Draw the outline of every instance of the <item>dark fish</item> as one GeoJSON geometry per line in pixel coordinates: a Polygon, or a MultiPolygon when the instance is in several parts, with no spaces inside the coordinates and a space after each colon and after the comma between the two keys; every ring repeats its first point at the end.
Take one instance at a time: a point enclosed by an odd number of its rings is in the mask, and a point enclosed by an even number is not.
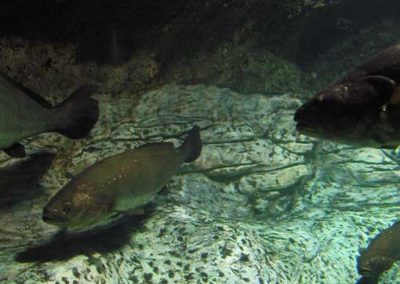
{"type": "Polygon", "coordinates": [[[0,74],[0,148],[10,155],[16,157],[23,157],[25,154],[24,147],[17,141],[46,132],[57,132],[71,139],[77,139],[85,137],[90,131],[98,119],[98,102],[90,97],[96,90],[96,87],[92,85],[87,85],[78,89],[60,105],[53,107],[43,98],[31,91],[15,82],[3,74],[0,74]]]}
{"type": "Polygon", "coordinates": [[[357,283],[372,284],[378,283],[379,277],[382,273],[390,268],[394,262],[400,260],[400,222],[396,222],[389,228],[384,230],[375,237],[368,246],[366,250],[362,251],[358,258],[357,265],[358,272],[363,276],[357,283]]]}
{"type": "Polygon", "coordinates": [[[176,149],[172,143],[160,143],[148,144],[105,159],[87,168],[63,187],[48,203],[43,210],[43,219],[46,223],[57,225],[71,232],[87,231],[97,227],[108,225],[123,216],[131,214],[139,214],[142,208],[154,195],[158,193],[179,169],[182,163],[194,161],[201,154],[202,144],[200,136],[199,127],[195,126],[190,130],[184,143],[176,149]]]}
{"type": "Polygon", "coordinates": [[[381,52],[362,63],[345,76],[317,94],[298,109],[295,114],[296,127],[300,133],[314,137],[321,138],[354,145],[375,147],[394,148],[400,143],[400,45],[396,45],[381,52]]]}

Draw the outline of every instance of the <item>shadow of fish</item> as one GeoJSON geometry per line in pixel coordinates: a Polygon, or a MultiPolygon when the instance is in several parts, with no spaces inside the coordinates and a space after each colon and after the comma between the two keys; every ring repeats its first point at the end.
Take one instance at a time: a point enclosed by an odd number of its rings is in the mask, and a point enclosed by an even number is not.
{"type": "Polygon", "coordinates": [[[104,254],[114,252],[129,243],[131,234],[141,228],[142,222],[146,217],[145,215],[130,215],[123,218],[114,224],[102,230],[100,235],[95,231],[82,234],[69,234],[63,231],[60,231],[52,236],[51,238],[45,241],[26,248],[15,255],[15,260],[19,262],[50,262],[67,260],[78,255],[85,255],[90,259],[96,253],[104,254]]]}
{"type": "Polygon", "coordinates": [[[154,195],[158,193],[179,169],[182,163],[194,161],[201,153],[202,145],[199,128],[195,126],[188,133],[185,141],[179,148],[174,148],[173,143],[157,143],[144,145],[133,150],[129,150],[96,163],[85,170],[67,184],[48,202],[43,211],[43,219],[46,223],[57,225],[71,232],[89,231],[97,227],[102,227],[114,222],[124,215],[143,213],[141,209],[154,195]]]}
{"type": "Polygon", "coordinates": [[[29,158],[19,161],[12,165],[0,168],[0,210],[6,207],[15,205],[17,203],[26,199],[37,195],[38,193],[35,187],[37,187],[40,179],[50,167],[55,155],[55,154],[48,152],[39,152],[32,154],[29,158]]]}
{"type": "Polygon", "coordinates": [[[391,227],[382,231],[371,241],[366,250],[363,250],[357,260],[357,268],[362,277],[356,284],[374,284],[378,283],[379,277],[382,273],[390,268],[394,262],[400,260],[400,222],[395,222],[391,227]]]}
{"type": "Polygon", "coordinates": [[[85,137],[90,131],[98,119],[98,102],[90,97],[96,90],[96,87],[92,85],[86,85],[78,89],[60,105],[53,107],[43,98],[37,94],[10,79],[5,74],[0,74],[0,148],[13,157],[21,157],[25,156],[24,147],[17,141],[46,132],[57,132],[71,139],[77,139],[85,137]]]}
{"type": "Polygon", "coordinates": [[[305,103],[296,111],[294,119],[297,123],[296,127],[299,132],[309,136],[331,140],[343,143],[365,146],[376,147],[393,148],[400,144],[400,91],[400,44],[387,49],[368,59],[342,78],[334,83],[326,89],[321,91],[305,103]]]}

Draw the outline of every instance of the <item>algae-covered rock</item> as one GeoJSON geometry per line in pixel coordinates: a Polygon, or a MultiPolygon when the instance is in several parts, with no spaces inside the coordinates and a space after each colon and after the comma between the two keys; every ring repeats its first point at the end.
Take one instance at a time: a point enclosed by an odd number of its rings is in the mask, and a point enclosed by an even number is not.
{"type": "MultiPolygon", "coordinates": [[[[294,149],[298,139],[293,134],[293,125],[279,125],[284,120],[288,121],[300,102],[288,96],[279,96],[272,98],[259,94],[244,96],[229,90],[201,85],[188,87],[171,85],[146,94],[136,105],[126,107],[127,98],[120,97],[110,101],[107,94],[99,96],[102,113],[100,120],[90,138],[79,142],[79,147],[74,147],[66,140],[58,141],[55,146],[59,154],[43,182],[45,193],[26,204],[13,208],[23,218],[28,214],[29,227],[22,219],[14,218],[23,229],[11,226],[7,243],[10,257],[15,254],[18,261],[47,261],[39,270],[19,264],[25,272],[19,275],[19,269],[3,273],[3,279],[16,279],[23,282],[27,279],[39,279],[43,281],[59,281],[63,279],[83,281],[117,281],[115,277],[123,279],[137,279],[141,282],[150,277],[156,281],[183,281],[203,279],[218,281],[233,279],[253,281],[255,274],[263,280],[267,275],[255,273],[262,270],[263,264],[257,261],[263,257],[262,242],[254,243],[254,239],[262,238],[254,231],[245,233],[240,243],[238,233],[244,229],[249,220],[267,220],[269,216],[287,215],[294,208],[303,184],[312,174],[310,167],[305,163],[304,154],[312,150],[312,144],[303,139],[299,140],[298,152],[287,151],[286,144],[294,149]],[[40,214],[48,196],[53,194],[67,181],[68,176],[76,174],[89,165],[106,157],[147,142],[164,140],[176,142],[193,124],[198,124],[202,129],[204,149],[200,159],[183,167],[180,175],[174,177],[157,204],[153,213],[138,226],[127,229],[126,239],[119,249],[100,253],[87,242],[87,248],[68,239],[71,251],[53,253],[49,250],[63,250],[57,239],[50,240],[56,229],[41,222],[40,214]],[[124,248],[131,245],[142,247],[134,260],[124,248]],[[92,268],[92,251],[97,251],[96,263],[103,263],[104,268],[100,271],[92,268]],[[243,229],[230,222],[231,217],[241,221],[243,229]],[[225,229],[232,234],[232,242],[227,242],[225,229]],[[216,269],[209,266],[210,260],[221,265],[216,269]],[[168,265],[164,264],[172,255],[176,259],[168,265]],[[110,272],[118,267],[121,272],[118,276],[110,272]],[[12,235],[18,230],[24,241],[12,235]],[[215,246],[216,255],[206,248],[215,246]],[[115,112],[119,114],[117,119],[108,116],[115,112]],[[217,232],[214,237],[208,234],[213,231],[217,232]],[[154,239],[153,245],[145,242],[154,239]],[[225,260],[232,265],[222,265],[225,260]],[[117,258],[125,259],[121,264],[117,258]],[[276,113],[278,107],[282,112],[276,113]],[[194,255],[189,258],[183,255],[194,255]],[[201,229],[204,233],[198,234],[201,229]]],[[[57,135],[43,135],[30,141],[31,147],[44,147],[57,135]]],[[[2,223],[12,223],[13,217],[7,214],[2,216],[2,223]]],[[[4,264],[7,269],[12,263],[9,258],[4,264]]],[[[105,241],[99,236],[100,243],[105,241]]]]}
{"type": "MultiPolygon", "coordinates": [[[[397,218],[397,156],[391,151],[360,149],[314,140],[296,134],[292,117],[300,102],[289,95],[266,96],[261,94],[244,95],[225,89],[203,85],[188,86],[170,85],[145,94],[135,105],[128,105],[129,98],[122,95],[112,99],[110,94],[99,94],[100,105],[103,112],[96,128],[90,137],[74,144],[62,139],[52,143],[57,135],[42,135],[28,141],[28,152],[50,144],[57,154],[52,167],[43,178],[37,196],[1,210],[1,247],[2,251],[0,273],[2,281],[22,283],[55,283],[63,281],[85,283],[195,283],[202,281],[217,283],[267,283],[271,282],[294,283],[340,283],[355,282],[357,278],[356,259],[359,249],[366,246],[371,238],[397,218]],[[41,211],[50,196],[73,176],[89,165],[106,157],[136,146],[155,141],[170,141],[179,144],[184,134],[194,124],[199,124],[204,144],[202,155],[195,162],[185,165],[151,204],[142,218],[128,218],[121,223],[98,234],[66,238],[56,235],[57,229],[41,222],[41,211]]],[[[383,276],[386,282],[394,281],[396,274],[393,269],[383,276]]],[[[14,162],[4,156],[3,163],[14,162]]]]}

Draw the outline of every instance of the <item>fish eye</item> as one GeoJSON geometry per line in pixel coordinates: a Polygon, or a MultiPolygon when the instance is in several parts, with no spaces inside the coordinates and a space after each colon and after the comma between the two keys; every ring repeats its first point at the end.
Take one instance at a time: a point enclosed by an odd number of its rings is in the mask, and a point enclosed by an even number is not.
{"type": "Polygon", "coordinates": [[[64,214],[68,214],[72,209],[72,205],[71,203],[67,203],[63,205],[61,209],[62,213],[64,214]]]}

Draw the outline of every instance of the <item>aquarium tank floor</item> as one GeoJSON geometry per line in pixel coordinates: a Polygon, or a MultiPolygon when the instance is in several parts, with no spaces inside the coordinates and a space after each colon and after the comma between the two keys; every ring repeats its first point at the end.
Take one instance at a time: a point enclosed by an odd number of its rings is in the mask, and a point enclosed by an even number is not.
{"type": "MultiPolygon", "coordinates": [[[[62,155],[55,157],[52,168],[46,173],[34,195],[26,199],[23,194],[11,204],[2,206],[0,217],[2,238],[0,276],[4,283],[131,283],[349,283],[357,281],[356,260],[360,249],[366,247],[371,238],[398,219],[399,201],[399,159],[396,152],[365,148],[358,149],[310,139],[295,134],[292,115],[301,102],[289,95],[266,96],[262,94],[242,95],[233,91],[205,85],[182,86],[168,85],[158,90],[146,93],[134,108],[128,104],[129,98],[100,99],[102,116],[91,138],[80,141],[73,148],[71,142],[54,135],[42,135],[29,141],[28,152],[32,153],[40,148],[52,149],[53,139],[60,140],[69,159],[62,155]],[[128,218],[116,226],[94,235],[77,236],[66,239],[56,235],[57,229],[42,222],[41,213],[46,202],[68,179],[89,165],[106,157],[148,142],[167,141],[178,143],[178,138],[195,123],[201,127],[204,149],[200,158],[193,163],[185,165],[156,199],[143,218],[128,218]]],[[[384,283],[394,283],[399,277],[397,264],[381,278],[384,283]]],[[[11,160],[3,154],[1,164],[10,164],[11,160]]]]}

